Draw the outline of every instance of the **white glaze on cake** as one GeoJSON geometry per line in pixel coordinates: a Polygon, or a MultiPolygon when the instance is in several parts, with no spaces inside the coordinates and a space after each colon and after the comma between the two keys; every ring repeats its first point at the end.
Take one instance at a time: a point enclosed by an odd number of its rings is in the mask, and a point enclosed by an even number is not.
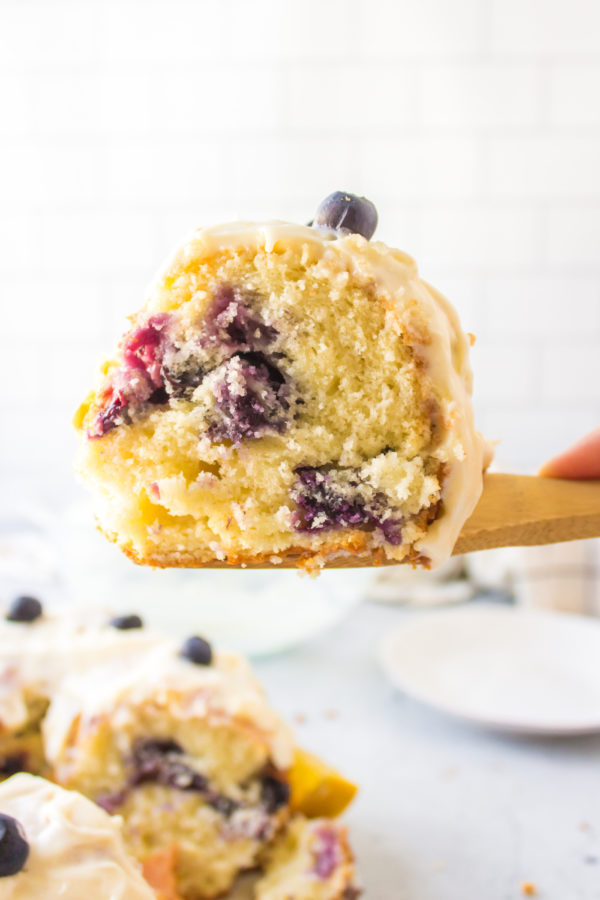
{"type": "Polygon", "coordinates": [[[122,838],[119,817],[111,817],[93,803],[76,792],[65,790],[40,778],[19,773],[0,785],[0,810],[17,819],[24,829],[29,846],[29,855],[23,870],[15,875],[0,879],[0,900],[110,900],[155,900],[155,893],[144,880],[138,865],[126,852],[122,838]]]}
{"type": "Polygon", "coordinates": [[[77,615],[71,610],[69,616],[50,615],[31,623],[0,622],[0,723],[8,730],[16,730],[28,721],[27,699],[35,694],[51,701],[43,726],[46,757],[51,763],[61,751],[74,718],[92,719],[97,715],[111,715],[115,708],[143,703],[165,691],[171,691],[185,698],[185,715],[240,721],[256,730],[268,746],[271,758],[278,768],[285,769],[291,764],[293,743],[291,733],[279,717],[269,706],[261,686],[245,659],[231,654],[214,653],[211,666],[199,666],[179,657],[179,646],[176,641],[145,628],[121,631],[106,624],[107,617],[77,615]]]}
{"type": "Polygon", "coordinates": [[[32,695],[51,698],[64,677],[69,673],[83,674],[87,669],[115,660],[133,657],[163,643],[164,639],[146,628],[120,631],[107,624],[108,616],[104,619],[86,614],[78,614],[72,608],[66,616],[49,614],[31,623],[12,622],[0,619],[0,723],[6,729],[15,730],[27,722],[27,701],[32,695]]]}

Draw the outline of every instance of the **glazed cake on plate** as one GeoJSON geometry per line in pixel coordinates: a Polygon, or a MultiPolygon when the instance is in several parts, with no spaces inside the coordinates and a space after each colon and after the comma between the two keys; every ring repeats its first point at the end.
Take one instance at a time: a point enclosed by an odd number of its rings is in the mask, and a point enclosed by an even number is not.
{"type": "Polygon", "coordinates": [[[75,418],[80,435],[77,469],[94,492],[98,525],[136,562],[158,566],[293,564],[314,568],[347,556],[436,565],[450,554],[460,528],[477,503],[482,488],[483,442],[473,425],[468,340],[450,303],[420,278],[414,261],[404,253],[370,239],[377,220],[373,205],[363,198],[337,193],[323,203],[312,227],[282,222],[238,223],[197,230],[167,263],[112,357],[104,363],[98,384],[75,418]]]}
{"type": "Polygon", "coordinates": [[[41,778],[26,774],[17,774],[0,784],[0,900],[119,900],[157,900],[157,895],[143,878],[141,868],[125,848],[119,821],[76,792],[66,790],[41,778]]]}

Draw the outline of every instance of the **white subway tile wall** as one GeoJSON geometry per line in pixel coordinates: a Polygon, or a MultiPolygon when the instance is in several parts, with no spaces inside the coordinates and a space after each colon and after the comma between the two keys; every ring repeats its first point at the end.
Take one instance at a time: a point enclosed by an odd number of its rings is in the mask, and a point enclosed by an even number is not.
{"type": "Polygon", "coordinates": [[[44,496],[70,497],[76,489],[69,469],[74,444],[68,419],[92,379],[99,357],[111,347],[127,313],[139,305],[158,262],[193,225],[240,216],[309,220],[318,201],[335,188],[354,190],[372,197],[380,211],[379,237],[416,255],[423,275],[447,293],[478,340],[473,354],[478,421],[489,437],[501,439],[497,455],[507,465],[527,470],[600,421],[600,4],[593,0],[250,0],[4,0],[0,5],[0,268],[2,311],[0,480],[4,486],[23,480],[44,496]]]}

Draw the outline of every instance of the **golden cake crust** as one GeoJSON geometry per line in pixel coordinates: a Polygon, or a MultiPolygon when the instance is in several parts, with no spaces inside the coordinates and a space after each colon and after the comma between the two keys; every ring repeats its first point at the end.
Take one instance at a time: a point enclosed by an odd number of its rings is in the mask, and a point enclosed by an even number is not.
{"type": "MultiPolygon", "coordinates": [[[[131,544],[123,545],[116,534],[106,531],[98,524],[99,529],[109,541],[117,545],[130,560],[138,565],[160,568],[267,568],[274,564],[279,568],[296,568],[310,571],[330,566],[335,568],[354,567],[357,557],[368,567],[398,564],[398,560],[388,560],[382,547],[370,548],[366,537],[362,532],[353,532],[347,535],[341,540],[331,541],[314,551],[301,547],[292,547],[276,554],[255,554],[240,552],[225,559],[218,559],[202,550],[163,554],[153,553],[143,554],[137,551],[131,544]]],[[[424,568],[430,568],[430,560],[424,555],[417,552],[413,547],[409,547],[403,561],[424,568]]]]}

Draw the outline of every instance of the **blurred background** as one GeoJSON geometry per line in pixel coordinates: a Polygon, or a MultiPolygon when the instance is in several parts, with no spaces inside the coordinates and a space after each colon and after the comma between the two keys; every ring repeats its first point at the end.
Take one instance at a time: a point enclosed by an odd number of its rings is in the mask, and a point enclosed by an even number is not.
{"type": "MultiPolygon", "coordinates": [[[[384,575],[329,573],[314,582],[287,576],[142,572],[98,537],[70,468],[75,442],[69,421],[122,328],[124,316],[140,306],[156,267],[191,228],[239,217],[309,221],[319,201],[336,188],[367,195],[379,209],[378,237],[415,255],[423,276],[446,293],[477,340],[473,355],[477,422],[488,438],[501,439],[496,460],[505,469],[528,472],[600,421],[600,4],[592,0],[0,0],[0,295],[3,339],[0,359],[0,593],[23,588],[62,596],[65,584],[86,603],[114,603],[172,627],[199,628],[220,642],[263,656],[258,668],[278,708],[295,722],[301,742],[334,760],[364,787],[350,820],[365,882],[376,900],[458,900],[476,896],[508,900],[533,879],[546,899],[597,898],[600,821],[594,831],[600,738],[515,743],[466,730],[410,701],[383,677],[375,648],[409,614],[393,601],[430,605],[513,595],[526,606],[599,613],[600,558],[593,542],[524,553],[479,554],[426,578],[390,569],[384,575]],[[303,646],[284,656],[264,657],[303,641],[303,646]],[[380,603],[355,606],[366,595],[380,603]]],[[[548,695],[546,676],[560,662],[553,685],[577,671],[578,642],[561,631],[545,659],[522,669],[512,644],[499,650],[486,716],[510,673],[512,700],[525,696],[529,675],[536,685],[527,715],[548,695]]],[[[456,652],[465,663],[457,690],[462,698],[481,685],[487,648],[471,659],[472,641],[456,652]]],[[[600,729],[600,650],[596,643],[588,671],[592,731],[600,729]]],[[[553,722],[573,731],[572,698],[564,702],[553,722]]],[[[538,630],[524,644],[535,652],[538,630]]]]}
{"type": "Polygon", "coordinates": [[[98,361],[114,344],[126,313],[138,308],[157,265],[192,227],[238,217],[274,217],[307,222],[321,199],[335,188],[366,194],[381,213],[378,237],[414,254],[424,277],[442,289],[459,309],[465,328],[478,336],[473,358],[479,427],[490,437],[503,439],[498,452],[501,463],[526,472],[600,420],[600,6],[588,0],[193,0],[0,0],[0,272],[4,342],[0,359],[1,472],[3,497],[24,491],[53,500],[73,497],[71,416],[91,381],[98,361]]]}

